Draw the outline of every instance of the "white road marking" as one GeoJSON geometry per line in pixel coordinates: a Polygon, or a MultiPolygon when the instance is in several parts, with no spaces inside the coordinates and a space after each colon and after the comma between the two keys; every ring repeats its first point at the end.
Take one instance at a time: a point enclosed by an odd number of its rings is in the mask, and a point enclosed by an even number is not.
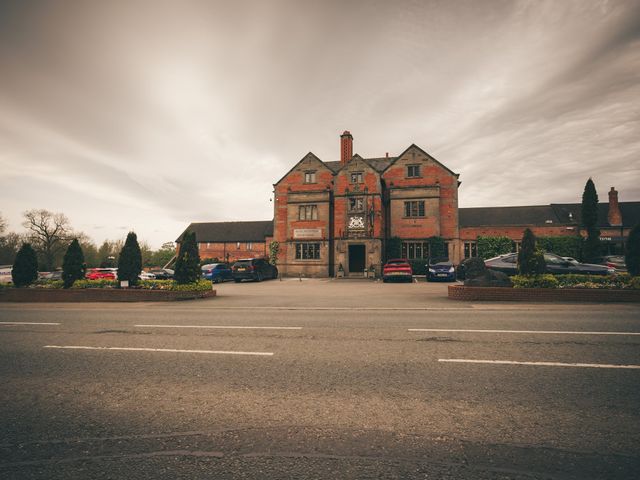
{"type": "Polygon", "coordinates": [[[60,323],[56,323],[36,322],[0,322],[0,325],[7,325],[11,326],[22,325],[60,325],[60,323]]]}
{"type": "Polygon", "coordinates": [[[461,333],[503,333],[526,334],[556,334],[579,335],[640,335],[640,332],[625,332],[591,331],[562,331],[522,330],[495,330],[473,329],[408,329],[408,331],[417,332],[438,332],[461,333]]]}
{"type": "Polygon", "coordinates": [[[134,327],[143,328],[189,328],[212,329],[262,329],[285,330],[301,330],[303,327],[295,327],[273,326],[226,326],[204,325],[134,325],[134,327]]]}
{"type": "Polygon", "coordinates": [[[63,349],[97,350],[131,351],[163,352],[184,353],[222,354],[237,355],[271,356],[275,354],[271,352],[256,352],[234,351],[199,350],[166,349],[154,348],[115,347],[105,347],[83,346],[68,346],[46,345],[42,348],[63,349]]]}
{"type": "Polygon", "coordinates": [[[573,363],[549,362],[529,362],[500,360],[485,360],[463,359],[438,359],[438,362],[455,363],[493,364],[514,365],[550,366],[563,367],[603,368],[614,369],[640,369],[640,365],[627,365],[605,364],[573,363]]]}

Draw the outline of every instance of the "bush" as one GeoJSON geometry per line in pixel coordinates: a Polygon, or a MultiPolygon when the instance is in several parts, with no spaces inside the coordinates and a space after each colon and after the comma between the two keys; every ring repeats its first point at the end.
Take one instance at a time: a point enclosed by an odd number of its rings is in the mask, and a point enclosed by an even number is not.
{"type": "Polygon", "coordinates": [[[503,236],[477,236],[477,252],[479,257],[486,260],[504,254],[509,253],[513,251],[513,242],[509,237],[503,236]]]}
{"type": "Polygon", "coordinates": [[[625,260],[629,273],[634,276],[640,275],[640,222],[632,228],[629,234],[626,245],[625,260]]]}
{"type": "Polygon", "coordinates": [[[197,282],[201,276],[200,261],[195,232],[186,231],[184,235],[180,246],[176,261],[174,279],[179,284],[188,284],[197,282]]]}
{"type": "Polygon", "coordinates": [[[38,277],[38,265],[37,256],[30,244],[24,243],[21,247],[16,256],[12,270],[12,278],[13,284],[17,287],[24,287],[36,281],[38,277]]]}
{"type": "Polygon", "coordinates": [[[120,285],[117,280],[104,279],[100,279],[92,280],[82,279],[74,282],[73,287],[74,289],[97,288],[116,288],[120,285]]]}
{"type": "Polygon", "coordinates": [[[74,239],[69,246],[64,256],[62,277],[64,282],[64,288],[70,288],[76,280],[84,279],[85,275],[84,257],[82,249],[77,239],[74,239]]]}
{"type": "Polygon", "coordinates": [[[554,237],[539,237],[537,240],[537,246],[546,252],[554,253],[563,257],[571,257],[577,259],[581,258],[583,252],[581,252],[583,241],[582,237],[575,235],[570,236],[554,237]]]}
{"type": "Polygon", "coordinates": [[[448,258],[448,251],[446,251],[446,247],[445,242],[443,238],[438,236],[432,236],[427,239],[429,246],[429,254],[430,258],[448,258]]]}
{"type": "Polygon", "coordinates": [[[137,240],[137,235],[133,232],[129,232],[126,238],[125,243],[119,255],[118,262],[118,281],[128,281],[130,286],[134,286],[138,284],[140,272],[142,271],[142,259],[141,250],[137,240]]]}
{"type": "Polygon", "coordinates": [[[511,277],[514,288],[558,288],[559,282],[557,278],[550,274],[544,274],[542,275],[535,275],[531,276],[525,275],[518,275],[511,277]]]}
{"type": "Polygon", "coordinates": [[[545,273],[546,266],[543,253],[537,249],[535,236],[531,230],[528,228],[525,229],[521,244],[521,248],[518,254],[518,273],[524,275],[540,275],[545,273]]]}

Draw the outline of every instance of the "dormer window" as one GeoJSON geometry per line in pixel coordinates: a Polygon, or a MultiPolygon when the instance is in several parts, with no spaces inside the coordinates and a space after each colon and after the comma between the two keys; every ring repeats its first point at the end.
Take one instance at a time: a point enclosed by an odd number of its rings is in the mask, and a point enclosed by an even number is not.
{"type": "Polygon", "coordinates": [[[316,183],[316,171],[307,171],[305,172],[304,183],[316,183]]]}
{"type": "Polygon", "coordinates": [[[351,183],[356,184],[363,183],[363,172],[352,172],[350,175],[351,179],[351,183]]]}

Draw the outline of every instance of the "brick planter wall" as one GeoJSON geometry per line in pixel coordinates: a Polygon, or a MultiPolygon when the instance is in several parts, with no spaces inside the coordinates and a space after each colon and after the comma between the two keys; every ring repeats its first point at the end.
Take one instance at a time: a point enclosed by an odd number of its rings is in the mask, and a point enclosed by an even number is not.
{"type": "Polygon", "coordinates": [[[615,290],[593,289],[555,289],[533,288],[510,288],[488,287],[469,287],[461,285],[449,285],[448,290],[448,298],[456,300],[469,301],[507,301],[530,302],[595,302],[599,303],[628,302],[640,302],[640,290],[615,290]]]}
{"type": "Polygon", "coordinates": [[[151,302],[166,301],[187,300],[212,297],[216,295],[216,290],[204,291],[205,292],[193,291],[148,290],[138,289],[99,289],[95,288],[83,289],[45,289],[23,288],[0,289],[0,302],[36,302],[40,303],[47,302],[151,302]]]}

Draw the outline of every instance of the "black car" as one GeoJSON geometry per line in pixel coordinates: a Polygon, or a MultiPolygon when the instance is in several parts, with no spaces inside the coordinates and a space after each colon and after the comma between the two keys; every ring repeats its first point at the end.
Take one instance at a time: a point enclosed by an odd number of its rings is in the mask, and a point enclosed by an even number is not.
{"type": "Polygon", "coordinates": [[[249,259],[241,259],[235,262],[232,268],[232,275],[235,282],[240,282],[243,280],[252,280],[260,282],[265,279],[274,279],[278,277],[278,271],[276,267],[270,264],[267,260],[260,258],[253,258],[249,259]]]}
{"type": "Polygon", "coordinates": [[[149,273],[151,273],[155,275],[155,279],[158,280],[172,280],[174,277],[174,270],[170,269],[162,268],[164,269],[158,269],[150,270],[149,273]]]}
{"type": "Polygon", "coordinates": [[[447,258],[434,258],[429,260],[426,266],[427,268],[427,273],[426,277],[427,281],[455,281],[456,277],[455,269],[452,262],[447,258]]]}
{"type": "MultiPolygon", "coordinates": [[[[574,263],[552,253],[544,253],[544,258],[546,265],[546,272],[552,274],[577,274],[600,275],[606,275],[614,273],[615,269],[605,266],[592,264],[574,263]]],[[[499,271],[511,276],[518,274],[517,263],[517,253],[510,253],[489,259],[485,261],[486,267],[493,270],[499,271]]]]}

